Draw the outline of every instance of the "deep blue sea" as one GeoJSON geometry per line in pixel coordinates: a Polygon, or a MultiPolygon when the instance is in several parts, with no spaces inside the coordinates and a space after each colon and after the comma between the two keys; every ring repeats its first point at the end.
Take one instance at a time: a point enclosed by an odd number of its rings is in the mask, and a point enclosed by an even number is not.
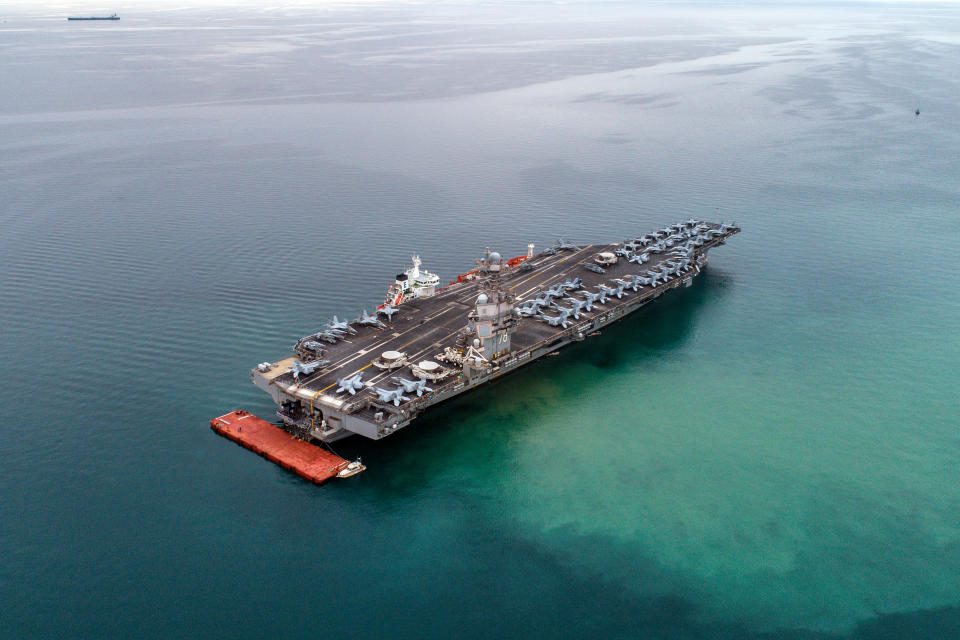
{"type": "Polygon", "coordinates": [[[279,3],[187,7],[144,2],[113,6],[21,2],[0,6],[0,435],[0,638],[601,638],[801,640],[960,639],[960,6],[950,3],[751,3],[587,2],[279,3]],[[286,356],[296,338],[381,301],[388,283],[416,252],[445,280],[467,270],[486,247],[514,256],[557,240],[607,243],[692,217],[739,223],[744,231],[710,254],[710,266],[697,281],[594,338],[429,412],[404,431],[377,443],[353,437],[334,446],[345,458],[361,455],[369,470],[355,478],[316,487],[212,433],[207,420],[237,407],[271,418],[271,400],[249,382],[252,366],[286,356]],[[115,12],[119,22],[69,23],[65,17],[115,12]]]}

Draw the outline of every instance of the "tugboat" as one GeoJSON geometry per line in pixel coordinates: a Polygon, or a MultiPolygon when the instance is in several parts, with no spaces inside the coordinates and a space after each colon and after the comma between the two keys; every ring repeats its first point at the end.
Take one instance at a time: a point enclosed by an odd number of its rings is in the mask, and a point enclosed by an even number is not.
{"type": "Polygon", "coordinates": [[[389,286],[385,301],[381,307],[395,307],[407,299],[415,299],[431,297],[436,294],[441,279],[436,274],[420,269],[422,263],[419,255],[413,255],[412,259],[413,267],[398,275],[393,283],[389,286]]]}

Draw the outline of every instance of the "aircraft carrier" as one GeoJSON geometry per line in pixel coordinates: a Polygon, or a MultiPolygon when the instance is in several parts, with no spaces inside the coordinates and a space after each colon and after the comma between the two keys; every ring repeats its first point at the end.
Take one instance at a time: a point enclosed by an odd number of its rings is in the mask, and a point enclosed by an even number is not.
{"type": "Polygon", "coordinates": [[[487,251],[472,270],[444,287],[436,286],[436,275],[419,271],[419,258],[414,258],[414,269],[397,276],[386,301],[372,315],[364,310],[356,320],[342,321],[334,317],[323,330],[297,341],[292,357],[260,364],[250,372],[254,383],[273,397],[286,430],[304,440],[331,442],[353,434],[379,440],[407,426],[427,408],[508,373],[575,341],[589,339],[592,334],[657,299],[669,290],[690,285],[707,263],[707,251],[741,230],[738,226],[690,220],[616,244],[577,246],[564,242],[535,255],[530,244],[527,255],[505,260],[498,253],[487,251]]]}

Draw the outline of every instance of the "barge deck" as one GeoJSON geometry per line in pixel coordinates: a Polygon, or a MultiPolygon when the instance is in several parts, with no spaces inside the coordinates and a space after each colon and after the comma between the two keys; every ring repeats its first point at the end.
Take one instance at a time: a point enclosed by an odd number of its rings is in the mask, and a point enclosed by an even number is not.
{"type": "Polygon", "coordinates": [[[316,484],[320,484],[334,477],[350,463],[346,460],[317,446],[295,438],[285,431],[243,410],[237,410],[212,419],[209,424],[214,431],[277,464],[316,484]]]}

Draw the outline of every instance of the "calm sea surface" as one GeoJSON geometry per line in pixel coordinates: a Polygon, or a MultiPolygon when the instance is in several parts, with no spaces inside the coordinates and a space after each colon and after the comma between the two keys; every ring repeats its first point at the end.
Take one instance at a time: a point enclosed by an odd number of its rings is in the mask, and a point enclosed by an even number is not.
{"type": "Polygon", "coordinates": [[[0,420],[0,636],[5,638],[304,637],[360,638],[519,637],[858,639],[960,638],[960,75],[960,15],[951,4],[753,5],[578,4],[280,5],[270,8],[124,9],[118,23],[67,23],[65,15],[99,13],[85,6],[12,5],[0,17],[0,420]],[[599,242],[640,234],[691,216],[740,223],[744,232],[710,254],[710,266],[697,282],[586,342],[428,413],[409,429],[379,443],[350,438],[334,447],[344,456],[361,455],[370,469],[353,480],[316,488],[209,431],[207,419],[238,407],[269,417],[274,408],[247,376],[254,364],[283,357],[296,338],[381,301],[388,281],[416,253],[445,280],[468,269],[486,246],[512,256],[556,241],[599,242]]]}

